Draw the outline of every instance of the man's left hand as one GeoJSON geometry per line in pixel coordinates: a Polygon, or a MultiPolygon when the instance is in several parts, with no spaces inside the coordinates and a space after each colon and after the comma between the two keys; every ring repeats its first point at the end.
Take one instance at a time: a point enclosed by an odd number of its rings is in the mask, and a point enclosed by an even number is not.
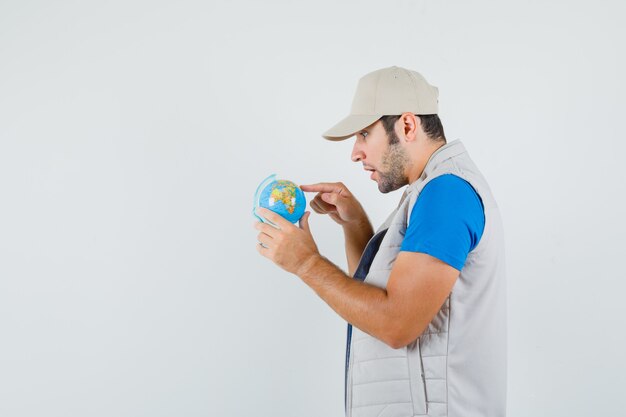
{"type": "Polygon", "coordinates": [[[290,273],[300,275],[320,255],[316,244],[312,236],[308,222],[311,213],[306,211],[299,222],[300,228],[270,210],[260,207],[255,212],[260,216],[268,220],[276,226],[260,222],[256,222],[254,226],[259,231],[257,249],[259,253],[290,273]]]}

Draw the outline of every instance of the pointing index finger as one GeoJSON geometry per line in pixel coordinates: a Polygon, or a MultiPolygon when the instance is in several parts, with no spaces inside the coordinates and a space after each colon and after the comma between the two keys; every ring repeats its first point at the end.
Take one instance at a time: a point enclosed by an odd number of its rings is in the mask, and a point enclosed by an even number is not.
{"type": "Polygon", "coordinates": [[[301,189],[306,192],[341,192],[342,188],[339,184],[333,183],[315,183],[317,184],[304,185],[300,185],[301,189]]]}

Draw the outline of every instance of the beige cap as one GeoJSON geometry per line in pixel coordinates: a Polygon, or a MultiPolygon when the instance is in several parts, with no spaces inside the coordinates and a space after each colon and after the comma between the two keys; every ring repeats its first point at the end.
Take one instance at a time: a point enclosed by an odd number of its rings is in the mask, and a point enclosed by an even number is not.
{"type": "Polygon", "coordinates": [[[360,79],[354,97],[350,114],[321,135],[326,139],[336,141],[347,139],[386,115],[399,115],[405,112],[411,112],[418,115],[438,114],[438,89],[428,83],[421,74],[401,67],[393,66],[388,68],[381,69],[367,74],[360,79]]]}

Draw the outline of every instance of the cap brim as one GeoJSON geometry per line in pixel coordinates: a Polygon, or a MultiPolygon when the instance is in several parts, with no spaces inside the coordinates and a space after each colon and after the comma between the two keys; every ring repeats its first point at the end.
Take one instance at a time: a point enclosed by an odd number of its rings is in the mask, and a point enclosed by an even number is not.
{"type": "Polygon", "coordinates": [[[339,141],[347,139],[359,132],[361,130],[372,124],[382,117],[384,115],[349,115],[321,135],[326,139],[333,141],[339,141]]]}

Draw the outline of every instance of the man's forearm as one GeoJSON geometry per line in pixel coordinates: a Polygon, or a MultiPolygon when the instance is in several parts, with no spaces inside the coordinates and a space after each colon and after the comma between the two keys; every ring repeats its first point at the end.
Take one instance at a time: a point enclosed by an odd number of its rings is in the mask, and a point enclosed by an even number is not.
{"type": "Polygon", "coordinates": [[[349,225],[344,225],[345,246],[349,275],[353,276],[355,272],[362,254],[368,242],[374,234],[373,228],[368,219],[364,219],[364,221],[357,224],[349,225]]]}
{"type": "Polygon", "coordinates": [[[393,338],[397,332],[393,326],[397,321],[393,319],[393,313],[386,290],[371,285],[349,277],[340,269],[327,259],[320,256],[316,257],[302,267],[303,271],[298,273],[299,277],[308,285],[338,314],[348,322],[365,332],[390,345],[395,343],[393,338]]]}

